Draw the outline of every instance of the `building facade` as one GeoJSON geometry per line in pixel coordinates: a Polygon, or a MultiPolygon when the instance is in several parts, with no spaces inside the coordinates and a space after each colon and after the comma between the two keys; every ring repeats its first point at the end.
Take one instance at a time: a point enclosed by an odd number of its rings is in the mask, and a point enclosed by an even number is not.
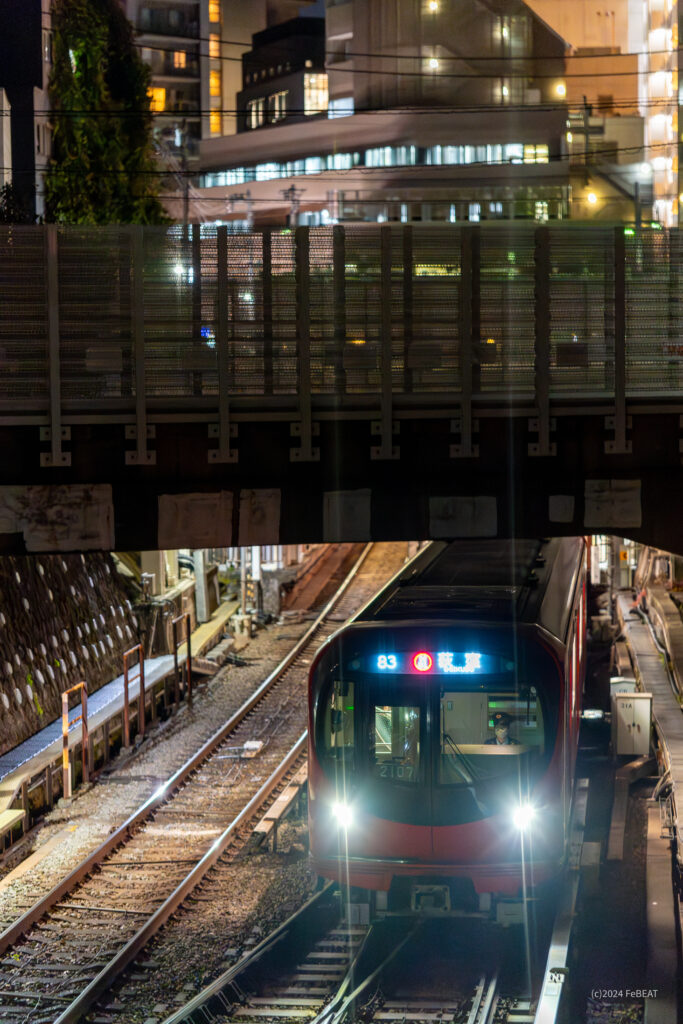
{"type": "Polygon", "coordinates": [[[11,178],[18,200],[30,218],[43,216],[43,179],[51,149],[48,115],[49,105],[47,88],[51,65],[50,0],[3,0],[0,4],[0,94],[4,92],[2,127],[0,131],[0,150],[2,157],[0,185],[11,178]]]}
{"type": "Polygon", "coordinates": [[[302,122],[315,117],[327,117],[328,109],[327,74],[325,68],[325,19],[301,17],[276,25],[254,35],[252,49],[244,54],[242,61],[243,87],[237,94],[238,131],[247,131],[274,124],[302,122]]]}
{"type": "MultiPolygon", "coordinates": [[[[210,93],[213,81],[211,71],[219,76],[216,98],[220,106],[220,0],[182,0],[160,3],[155,0],[126,0],[125,12],[135,29],[142,58],[151,68],[150,100],[154,118],[155,131],[161,154],[171,162],[175,159],[185,169],[198,167],[200,137],[210,131],[211,115],[210,93]],[[212,67],[212,51],[215,55],[216,68],[212,67]]],[[[217,133],[221,123],[215,123],[217,133]]]]}
{"type": "Polygon", "coordinates": [[[579,0],[570,4],[559,4],[552,0],[529,0],[529,4],[563,35],[572,46],[571,77],[574,103],[583,97],[594,112],[613,118],[638,113],[643,123],[643,165],[638,192],[651,196],[650,205],[657,221],[668,226],[676,225],[680,203],[678,137],[679,111],[678,64],[679,6],[675,0],[613,0],[608,11],[600,0],[579,0]]]}
{"type": "Polygon", "coordinates": [[[217,219],[241,216],[235,205],[247,201],[252,219],[266,223],[322,223],[341,220],[458,220],[564,218],[570,215],[571,194],[566,156],[565,42],[523,3],[488,3],[472,0],[456,5],[442,0],[350,0],[328,4],[326,14],[326,67],[320,68],[318,45],[311,34],[305,54],[294,24],[278,29],[278,39],[296,49],[298,72],[316,83],[317,103],[300,99],[288,109],[280,96],[287,60],[262,61],[267,37],[257,37],[244,62],[243,119],[236,137],[205,140],[202,146],[201,192],[212,200],[217,219]]]}

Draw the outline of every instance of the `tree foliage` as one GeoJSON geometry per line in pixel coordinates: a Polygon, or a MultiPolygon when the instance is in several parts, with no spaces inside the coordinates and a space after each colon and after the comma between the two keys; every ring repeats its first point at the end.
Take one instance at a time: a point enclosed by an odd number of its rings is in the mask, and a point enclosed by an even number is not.
{"type": "Polygon", "coordinates": [[[148,94],[149,72],[134,46],[132,28],[116,0],[55,0],[52,9],[53,39],[53,66],[49,84],[52,137],[52,158],[45,178],[47,220],[79,224],[130,223],[162,223],[167,222],[158,198],[159,177],[154,163],[151,139],[152,122],[148,94]]]}
{"type": "Polygon", "coordinates": [[[0,223],[5,224],[20,224],[24,223],[28,224],[34,222],[34,217],[23,201],[23,198],[12,184],[8,183],[0,187],[0,223]]]}

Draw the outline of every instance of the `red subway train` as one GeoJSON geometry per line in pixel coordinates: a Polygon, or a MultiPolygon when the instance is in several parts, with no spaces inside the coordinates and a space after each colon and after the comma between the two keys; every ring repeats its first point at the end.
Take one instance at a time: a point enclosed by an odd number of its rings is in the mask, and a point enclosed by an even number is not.
{"type": "Polygon", "coordinates": [[[432,543],[403,568],[374,599],[320,649],[311,667],[309,683],[309,816],[311,856],[319,875],[374,892],[377,905],[452,908],[465,905],[486,909],[517,897],[556,875],[565,857],[586,656],[586,546],[583,538],[531,540],[491,540],[432,543]]]}

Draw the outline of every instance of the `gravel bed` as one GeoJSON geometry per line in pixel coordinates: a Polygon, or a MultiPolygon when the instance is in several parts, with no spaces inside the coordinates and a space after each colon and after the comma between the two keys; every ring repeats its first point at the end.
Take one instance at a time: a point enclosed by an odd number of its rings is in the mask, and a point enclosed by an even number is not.
{"type": "Polygon", "coordinates": [[[272,669],[278,664],[308,627],[309,623],[287,622],[260,631],[241,654],[249,663],[243,666],[225,666],[196,693],[192,711],[184,704],[178,713],[149,732],[145,740],[132,755],[121,754],[92,786],[77,792],[70,805],[57,806],[47,815],[30,848],[23,848],[24,857],[58,836],[58,842],[39,863],[0,891],[0,922],[8,923],[49,890],[113,831],[173,773],[254,691],[272,669]]]}
{"type": "MultiPolygon", "coordinates": [[[[89,1019],[150,1023],[161,1020],[288,916],[310,895],[316,880],[310,871],[306,847],[306,822],[281,827],[277,854],[256,851],[231,863],[226,883],[225,865],[205,882],[161,934],[135,967],[89,1019]]],[[[113,831],[250,696],[310,625],[308,616],[289,619],[258,634],[243,653],[247,665],[225,667],[197,694],[192,711],[184,705],[177,715],[158,725],[134,753],[121,754],[89,789],[81,789],[73,801],[57,807],[45,818],[40,830],[22,850],[24,857],[50,842],[53,847],[35,866],[0,889],[0,922],[9,923],[50,889],[91,850],[113,831]]],[[[343,599],[343,618],[357,609],[405,560],[405,544],[376,545],[357,579],[358,590],[343,599]]]]}
{"type": "Polygon", "coordinates": [[[134,1024],[157,1024],[228,968],[297,909],[314,890],[316,878],[310,869],[306,849],[306,823],[281,825],[278,840],[278,853],[259,851],[243,855],[229,867],[231,884],[219,900],[212,891],[212,877],[208,877],[194,901],[190,899],[175,917],[172,928],[166,927],[146,949],[142,964],[136,964],[134,974],[115,987],[103,1007],[89,1019],[104,1019],[109,1008],[113,1020],[134,1024]]]}

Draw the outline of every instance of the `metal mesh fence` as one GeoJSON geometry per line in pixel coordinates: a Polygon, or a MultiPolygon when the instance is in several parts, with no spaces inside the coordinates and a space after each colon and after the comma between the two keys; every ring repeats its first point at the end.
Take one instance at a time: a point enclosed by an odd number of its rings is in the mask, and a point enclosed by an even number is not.
{"type": "Polygon", "coordinates": [[[532,228],[524,229],[511,225],[482,231],[480,245],[480,293],[481,391],[488,392],[534,393],[535,287],[535,236],[532,228]]]}
{"type": "Polygon", "coordinates": [[[131,256],[130,233],[116,227],[107,227],[96,233],[87,228],[73,228],[58,234],[60,364],[62,380],[62,395],[65,400],[90,402],[94,399],[120,398],[132,395],[131,309],[131,256]]]}
{"type": "Polygon", "coordinates": [[[565,395],[569,393],[610,393],[614,385],[614,230],[609,228],[591,230],[591,245],[586,245],[585,228],[567,226],[549,233],[550,281],[550,378],[552,395],[565,395]]]}
{"type": "Polygon", "coordinates": [[[667,233],[657,230],[626,236],[626,392],[634,393],[680,392],[683,387],[683,346],[680,333],[681,319],[678,309],[681,296],[681,267],[680,236],[678,232],[667,233]]]}
{"type": "Polygon", "coordinates": [[[25,407],[27,402],[33,401],[43,405],[48,398],[48,318],[45,274],[46,258],[45,251],[46,239],[44,231],[32,227],[0,226],[0,401],[7,400],[25,407]]]}
{"type": "Polygon", "coordinates": [[[379,394],[388,372],[394,394],[458,394],[469,376],[475,394],[534,396],[540,280],[549,319],[549,383],[551,397],[609,396],[614,393],[619,303],[624,302],[626,395],[679,395],[683,390],[683,243],[680,232],[589,227],[567,223],[539,229],[537,225],[366,225],[226,234],[216,227],[59,227],[52,235],[58,258],[48,274],[48,228],[4,225],[0,232],[0,402],[13,409],[47,408],[50,390],[50,322],[57,333],[61,400],[74,409],[112,401],[133,406],[136,386],[136,326],[141,324],[146,397],[156,404],[180,400],[189,405],[217,395],[223,378],[230,396],[296,395],[305,376],[314,395],[379,394]],[[299,328],[309,323],[311,374],[302,374],[299,328]],[[463,365],[464,331],[471,331],[472,365],[463,365]],[[463,254],[472,241],[471,276],[464,269],[463,254]],[[623,231],[623,296],[618,271],[623,231]]]}

